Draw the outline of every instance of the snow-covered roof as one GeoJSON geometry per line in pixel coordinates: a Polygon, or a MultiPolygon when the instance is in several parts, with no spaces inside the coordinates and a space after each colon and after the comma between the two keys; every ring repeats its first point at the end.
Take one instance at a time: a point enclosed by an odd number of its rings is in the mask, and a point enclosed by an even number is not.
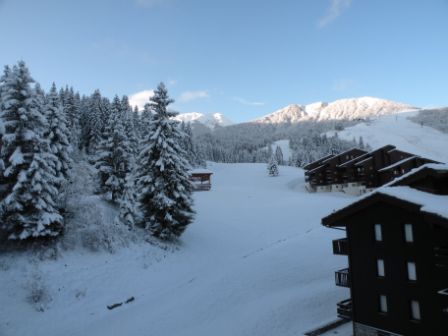
{"type": "Polygon", "coordinates": [[[390,148],[390,150],[395,149],[395,147],[391,145],[386,145],[372,151],[359,156],[355,158],[340,165],[340,167],[343,167],[351,165],[353,163],[363,162],[359,160],[362,160],[367,157],[371,157],[372,155],[373,154],[377,152],[385,149],[390,148]]]}
{"type": "Polygon", "coordinates": [[[319,159],[309,163],[303,167],[305,168],[303,169],[307,169],[307,167],[314,165],[318,163],[320,164],[322,162],[330,158],[334,157],[334,154],[329,154],[319,159]]]}
{"type": "Polygon", "coordinates": [[[448,164],[440,163],[428,163],[413,169],[407,173],[399,177],[388,183],[383,186],[384,187],[392,186],[397,184],[401,181],[410,176],[416,174],[416,173],[426,169],[430,169],[432,170],[444,172],[448,172],[448,164]]]}
{"type": "Polygon", "coordinates": [[[213,172],[207,169],[201,168],[197,168],[190,170],[189,173],[192,174],[213,174],[213,172]]]}
{"type": "Polygon", "coordinates": [[[378,192],[382,194],[386,195],[402,200],[421,206],[420,211],[437,215],[444,218],[448,219],[448,195],[439,195],[426,192],[422,191],[406,186],[398,186],[394,187],[381,188],[378,192]]]}
{"type": "Polygon", "coordinates": [[[372,156],[370,156],[354,164],[357,165],[355,166],[361,165],[371,160],[372,160],[372,156]]]}
{"type": "Polygon", "coordinates": [[[313,173],[320,170],[326,166],[326,164],[322,164],[324,165],[321,165],[315,168],[308,171],[307,173],[313,173]]]}
{"type": "Polygon", "coordinates": [[[418,157],[419,156],[412,156],[407,158],[406,158],[397,162],[393,164],[378,170],[379,172],[389,170],[401,165],[402,164],[408,161],[410,161],[418,157]]]}
{"type": "Polygon", "coordinates": [[[338,209],[334,209],[333,211],[328,217],[340,212],[347,210],[367,199],[379,194],[391,197],[420,206],[420,211],[439,216],[448,219],[448,195],[439,195],[426,192],[406,186],[397,186],[396,183],[403,179],[412,175],[424,169],[429,169],[448,172],[448,164],[439,164],[429,163],[414,169],[408,173],[371,192],[361,196],[351,203],[338,209]]]}
{"type": "Polygon", "coordinates": [[[339,153],[327,158],[328,159],[323,159],[322,163],[323,162],[324,163],[333,159],[339,157],[343,156],[355,150],[362,151],[365,153],[361,155],[367,154],[366,153],[366,152],[355,147],[354,147],[347,150],[340,153],[339,153]]]}

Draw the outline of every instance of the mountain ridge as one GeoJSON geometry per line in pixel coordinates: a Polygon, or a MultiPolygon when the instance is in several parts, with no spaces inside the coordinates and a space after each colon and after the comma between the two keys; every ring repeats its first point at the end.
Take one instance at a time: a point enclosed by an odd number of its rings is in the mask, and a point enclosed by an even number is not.
{"type": "Polygon", "coordinates": [[[224,127],[226,126],[250,123],[251,124],[269,124],[296,123],[304,121],[354,120],[375,117],[408,111],[418,110],[419,109],[408,104],[400,103],[385,99],[365,96],[365,97],[339,99],[332,102],[316,102],[304,105],[300,104],[290,104],[264,116],[246,122],[235,123],[221,113],[206,113],[193,112],[180,114],[173,119],[180,121],[194,123],[200,123],[210,129],[213,129],[218,126],[224,127]]]}
{"type": "Polygon", "coordinates": [[[253,123],[270,123],[274,124],[283,123],[292,123],[304,121],[345,120],[349,120],[364,119],[370,117],[374,117],[407,111],[416,110],[417,108],[410,105],[379,98],[369,97],[362,97],[358,98],[352,98],[340,99],[329,103],[325,102],[317,102],[306,105],[295,104],[291,104],[262,117],[251,121],[253,123]]]}
{"type": "Polygon", "coordinates": [[[182,113],[173,118],[181,122],[197,123],[201,123],[209,128],[213,129],[218,126],[223,127],[235,124],[229,119],[220,113],[208,113],[191,112],[187,113],[182,113]]]}

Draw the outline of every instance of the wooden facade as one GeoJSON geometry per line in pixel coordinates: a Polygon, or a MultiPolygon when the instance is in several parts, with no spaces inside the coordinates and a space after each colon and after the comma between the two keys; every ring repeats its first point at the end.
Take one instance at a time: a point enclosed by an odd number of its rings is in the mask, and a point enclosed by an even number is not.
{"type": "Polygon", "coordinates": [[[351,149],[336,155],[330,155],[309,164],[304,167],[305,171],[305,181],[309,183],[312,187],[328,185],[342,183],[342,175],[343,173],[338,167],[345,162],[350,161],[358,157],[367,153],[368,152],[355,148],[351,149]]]}
{"type": "Polygon", "coordinates": [[[420,336],[424,335],[439,336],[448,336],[448,211],[448,165],[428,165],[417,171],[409,174],[403,178],[322,219],[322,224],[329,227],[346,229],[346,237],[333,241],[333,250],[335,254],[348,256],[348,268],[336,272],[335,277],[337,285],[349,288],[351,297],[337,304],[338,316],[353,320],[354,336],[393,335],[420,336]]]}
{"type": "Polygon", "coordinates": [[[305,180],[309,185],[312,190],[322,186],[341,185],[342,189],[349,185],[359,185],[364,187],[364,189],[373,189],[385,184],[400,176],[404,175],[413,169],[421,166],[427,163],[438,163],[435,161],[428,159],[406,152],[396,149],[395,146],[387,145],[367,153],[367,152],[357,149],[353,149],[347,152],[342,153],[323,160],[319,160],[310,164],[305,167],[305,180]],[[313,167],[313,169],[307,169],[307,167],[313,167]]]}
{"type": "Polygon", "coordinates": [[[190,180],[192,183],[194,192],[195,191],[207,191],[211,189],[211,176],[213,173],[207,170],[193,170],[191,171],[190,172],[190,180]]]}

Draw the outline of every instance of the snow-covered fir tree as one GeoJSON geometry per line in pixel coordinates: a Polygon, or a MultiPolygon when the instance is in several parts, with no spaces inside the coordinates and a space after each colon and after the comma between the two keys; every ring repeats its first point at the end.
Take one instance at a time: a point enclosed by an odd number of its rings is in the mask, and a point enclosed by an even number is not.
{"type": "Polygon", "coordinates": [[[62,231],[63,219],[56,206],[56,201],[58,192],[56,187],[59,180],[56,175],[54,164],[57,160],[50,150],[49,143],[44,137],[47,121],[42,111],[42,95],[37,93],[34,83],[24,62],[20,62],[11,69],[7,67],[0,82],[0,117],[2,126],[1,133],[1,139],[2,145],[0,155],[2,166],[0,177],[0,215],[1,219],[0,229],[11,239],[23,239],[57,235],[62,231]]]}
{"type": "Polygon", "coordinates": [[[51,152],[57,159],[55,168],[57,177],[62,181],[69,179],[69,172],[72,162],[70,155],[71,147],[69,141],[70,133],[67,127],[67,121],[65,112],[59,98],[55,84],[53,83],[50,91],[46,98],[46,102],[44,106],[44,111],[47,122],[47,126],[44,137],[48,140],[51,152]]]}
{"type": "Polygon", "coordinates": [[[110,192],[112,201],[117,201],[121,196],[124,189],[126,177],[131,170],[130,159],[131,148],[125,133],[124,122],[124,117],[121,112],[121,103],[117,95],[115,97],[112,104],[110,116],[102,135],[102,140],[100,144],[95,165],[99,172],[100,186],[103,192],[110,192]]]}
{"type": "Polygon", "coordinates": [[[274,177],[279,175],[279,173],[278,164],[274,155],[270,157],[270,159],[267,166],[268,175],[274,177]]]}
{"type": "Polygon", "coordinates": [[[130,157],[133,163],[135,158],[138,154],[138,145],[139,141],[137,128],[135,127],[134,120],[134,113],[131,107],[127,96],[123,96],[121,100],[121,113],[123,120],[123,125],[125,133],[126,138],[128,142],[130,151],[130,157]]]}
{"type": "Polygon", "coordinates": [[[283,153],[280,147],[281,146],[277,146],[275,152],[275,158],[277,162],[279,165],[283,165],[284,163],[283,153]]]}
{"type": "Polygon", "coordinates": [[[154,236],[164,240],[169,240],[180,236],[193,219],[194,212],[192,208],[192,189],[188,171],[190,167],[185,157],[187,153],[181,148],[182,134],[178,122],[172,119],[177,113],[168,111],[167,106],[174,101],[169,96],[165,86],[162,82],[157,88],[153,97],[151,97],[149,106],[154,112],[149,123],[150,128],[143,139],[136,172],[136,180],[139,208],[141,212],[140,224],[148,230],[154,236]]]}
{"type": "Polygon", "coordinates": [[[135,191],[135,186],[133,177],[129,174],[126,179],[126,181],[123,194],[120,200],[120,204],[119,213],[117,220],[121,223],[129,227],[129,228],[133,228],[135,224],[138,210],[137,207],[135,191]]]}
{"type": "Polygon", "coordinates": [[[73,88],[66,88],[63,93],[63,98],[62,102],[64,111],[67,119],[67,127],[69,131],[69,138],[71,146],[75,148],[79,146],[80,130],[80,100],[79,93],[74,92],[73,88]]]}
{"type": "Polygon", "coordinates": [[[87,106],[84,107],[83,116],[84,119],[82,125],[83,126],[82,133],[82,141],[81,146],[85,149],[88,154],[93,154],[98,149],[105,129],[110,111],[109,107],[108,100],[102,97],[100,91],[97,90],[86,100],[87,106]]]}
{"type": "Polygon", "coordinates": [[[200,153],[197,149],[193,142],[193,136],[192,129],[190,123],[181,122],[180,127],[183,133],[183,137],[181,143],[182,148],[185,150],[187,159],[192,167],[198,167],[205,166],[205,161],[200,157],[200,153]]]}
{"type": "Polygon", "coordinates": [[[141,137],[141,139],[145,137],[149,131],[151,126],[153,113],[151,110],[151,106],[148,102],[147,104],[145,104],[141,115],[139,127],[138,127],[141,137]]]}

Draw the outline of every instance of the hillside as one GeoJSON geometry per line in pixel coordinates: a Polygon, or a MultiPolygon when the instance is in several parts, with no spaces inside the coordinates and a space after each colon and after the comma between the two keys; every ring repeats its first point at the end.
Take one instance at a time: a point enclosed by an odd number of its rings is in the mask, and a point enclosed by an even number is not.
{"type": "Polygon", "coordinates": [[[94,253],[83,250],[63,251],[56,259],[31,255],[0,256],[1,275],[0,280],[0,335],[38,335],[56,336],[63,335],[151,335],[155,336],[172,335],[184,336],[227,335],[295,335],[335,318],[336,302],[348,296],[348,291],[334,286],[334,270],[345,266],[347,260],[332,255],[331,240],[340,237],[342,233],[322,227],[319,219],[335,208],[347,204],[352,198],[342,194],[309,194],[304,190],[303,171],[297,168],[281,167],[280,176],[275,178],[267,177],[265,164],[213,164],[213,189],[209,192],[195,193],[197,218],[182,237],[181,244],[175,250],[139,243],[110,254],[102,252],[94,253]],[[43,295],[42,311],[36,311],[29,302],[31,293],[43,295]],[[110,311],[105,305],[126,300],[133,295],[135,301],[110,311]]]}
{"type": "Polygon", "coordinates": [[[360,98],[341,99],[330,103],[319,102],[307,105],[292,104],[287,106],[268,115],[252,121],[258,123],[272,123],[276,124],[283,123],[295,123],[303,121],[317,121],[340,120],[354,120],[375,117],[415,109],[412,106],[383,99],[368,97],[362,97],[360,98]]]}
{"type": "MultiPolygon", "coordinates": [[[[338,133],[339,137],[347,140],[362,136],[365,142],[375,148],[388,144],[394,145],[399,149],[427,157],[431,159],[448,163],[448,152],[446,149],[448,142],[448,134],[410,120],[408,119],[416,116],[418,112],[408,112],[399,114],[380,117],[369,122],[363,122],[348,128],[338,133]]],[[[335,132],[329,132],[330,135],[335,132]]]]}

